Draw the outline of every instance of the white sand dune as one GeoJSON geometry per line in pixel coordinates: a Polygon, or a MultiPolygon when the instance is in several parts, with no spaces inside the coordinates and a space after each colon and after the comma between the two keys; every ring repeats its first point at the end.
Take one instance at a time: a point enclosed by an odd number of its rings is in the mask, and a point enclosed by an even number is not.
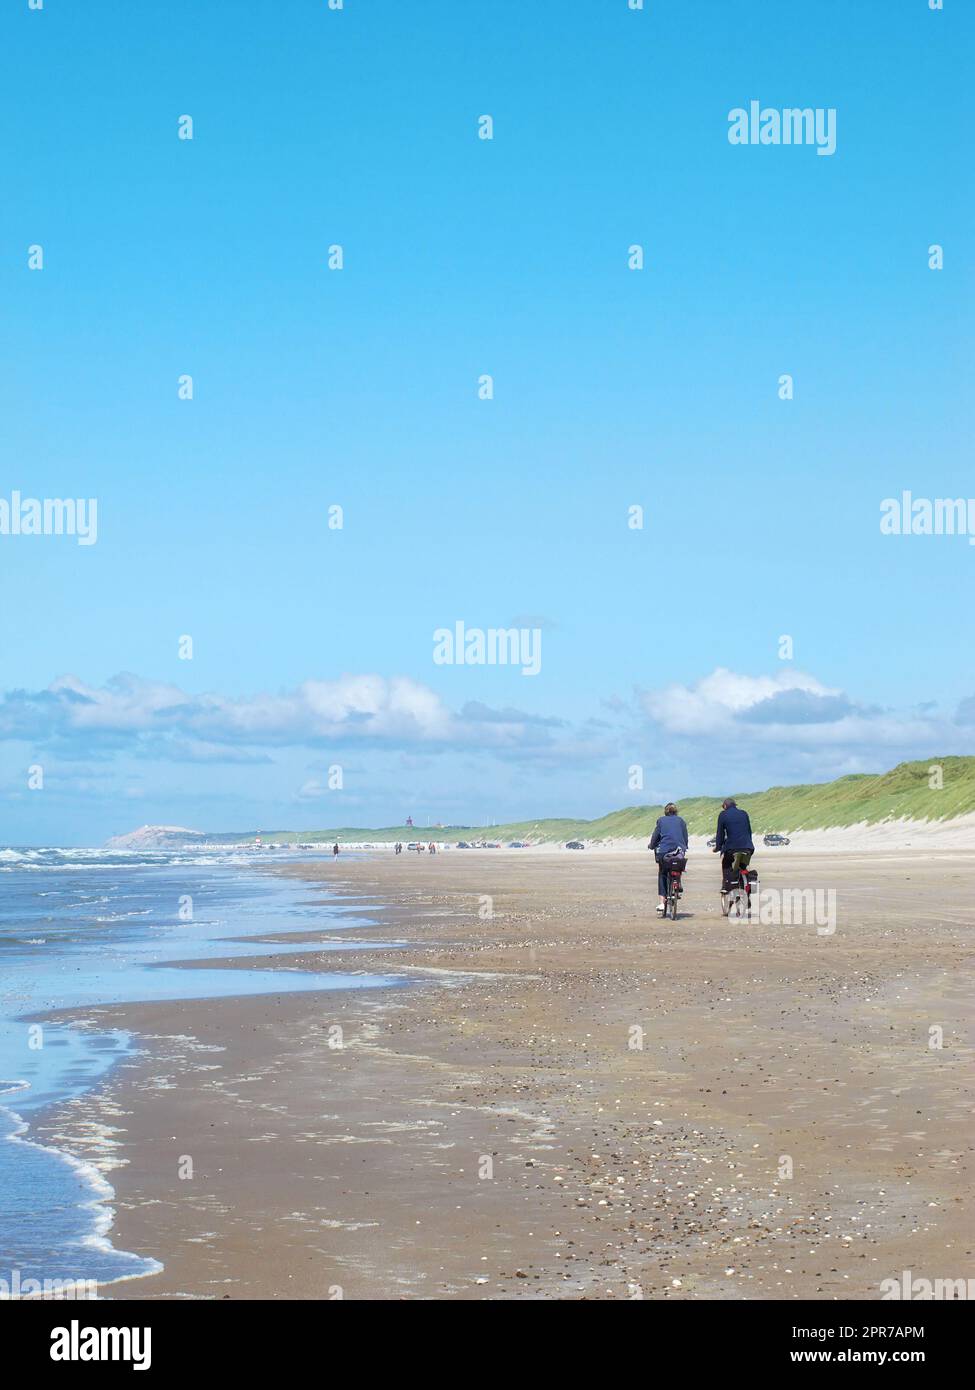
{"type": "MultiPolygon", "coordinates": [[[[961,817],[939,821],[891,820],[873,824],[862,822],[851,826],[791,831],[783,827],[782,833],[790,838],[789,852],[804,853],[869,852],[896,852],[906,849],[975,852],[975,813],[961,817]]],[[[589,852],[631,850],[646,850],[647,838],[623,839],[586,845],[589,852]]],[[[706,836],[690,836],[691,852],[706,852],[706,836]]],[[[756,849],[768,853],[776,853],[774,848],[765,849],[761,844],[761,836],[756,834],[756,849]]]]}

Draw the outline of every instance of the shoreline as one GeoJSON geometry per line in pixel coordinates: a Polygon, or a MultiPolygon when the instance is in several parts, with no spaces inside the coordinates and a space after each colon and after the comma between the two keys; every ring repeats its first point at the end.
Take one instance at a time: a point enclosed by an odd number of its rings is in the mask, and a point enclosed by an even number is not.
{"type": "MultiPolygon", "coordinates": [[[[28,1280],[86,1287],[95,1283],[102,1288],[121,1282],[153,1275],[162,1272],[162,1263],[150,1256],[140,1256],[118,1249],[110,1239],[115,1217],[113,1204],[116,1194],[111,1184],[96,1162],[79,1156],[61,1144],[43,1143],[33,1135],[32,1122],[37,1116],[26,1117],[2,1100],[9,1092],[0,1092],[0,1109],[14,1121],[13,1129],[3,1136],[2,1142],[34,1149],[63,1163],[87,1188],[85,1199],[77,1202],[77,1211],[91,1213],[91,1230],[79,1239],[83,1247],[97,1249],[121,1259],[126,1258],[155,1267],[120,1274],[109,1280],[96,1281],[79,1275],[24,1276],[28,1280]]],[[[11,1088],[9,1094],[29,1089],[25,1082],[11,1088]]],[[[24,1301],[44,1296],[31,1294],[20,1296],[24,1301]]],[[[44,1108],[36,1113],[43,1116],[44,1108]]]]}
{"type": "MultiPolygon", "coordinates": [[[[407,987],[115,1006],[84,1010],[93,1023],[131,1030],[149,1054],[123,1061],[98,1093],[61,1107],[37,1126],[80,1138],[85,1126],[115,1120],[126,1165],[113,1171],[116,1247],[163,1260],[164,1271],[103,1289],[107,1298],[205,1297],[519,1298],[877,1298],[880,1280],[907,1268],[970,1277],[972,1238],[960,1218],[966,1141],[963,1064],[968,1008],[957,982],[969,964],[967,910],[975,880],[975,854],[948,853],[906,866],[921,879],[929,920],[919,922],[889,870],[854,852],[826,863],[849,907],[834,938],[799,927],[731,927],[716,914],[713,870],[689,875],[686,919],[665,925],[648,918],[650,868],[629,854],[551,857],[489,852],[281,865],[284,876],[328,887],[338,907],[367,904],[372,926],[356,925],[355,940],[405,940],[364,953],[329,951],[328,967],[416,975],[407,987]],[[929,1018],[944,1025],[949,1050],[933,1060],[922,1031],[929,1018]],[[193,1178],[177,1177],[179,1156],[192,1159],[193,1178]],[[477,915],[484,898],[493,899],[494,918],[477,915]],[[778,1176],[783,1155],[794,1165],[791,1179],[778,1176]]],[[[292,970],[319,964],[312,941],[333,945],[343,934],[327,925],[273,936],[310,945],[300,956],[239,958],[221,968],[292,970]]],[[[764,883],[822,881],[807,857],[781,850],[761,854],[764,883]]]]}

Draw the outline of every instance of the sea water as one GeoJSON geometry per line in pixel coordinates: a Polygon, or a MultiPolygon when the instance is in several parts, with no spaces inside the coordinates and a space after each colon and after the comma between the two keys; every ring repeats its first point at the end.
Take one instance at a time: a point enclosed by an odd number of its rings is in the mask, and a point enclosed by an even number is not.
{"type": "Polygon", "coordinates": [[[317,990],[392,986],[403,982],[389,975],[355,975],[294,969],[177,968],[170,963],[343,950],[345,945],[255,941],[273,933],[354,927],[369,921],[326,897],[309,903],[310,886],[256,871],[248,856],[234,852],[155,852],[0,848],[0,1293],[27,1279],[104,1282],[156,1272],[156,1261],[116,1249],[110,1240],[112,1187],[95,1167],[31,1139],[31,1118],[40,1108],[82,1095],[103,1082],[119,1059],[139,1047],[139,1041],[119,1030],[95,1031],[43,1020],[48,1011],[141,1001],[184,1000],[317,990]]]}

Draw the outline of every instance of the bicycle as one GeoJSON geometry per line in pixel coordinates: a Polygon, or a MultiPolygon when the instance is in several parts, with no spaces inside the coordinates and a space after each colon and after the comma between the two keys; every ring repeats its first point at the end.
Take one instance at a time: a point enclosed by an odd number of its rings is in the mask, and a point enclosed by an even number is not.
{"type": "Polygon", "coordinates": [[[678,901],[683,892],[682,883],[682,874],[686,867],[686,858],[682,856],[667,856],[665,860],[667,871],[667,885],[668,889],[663,916],[664,920],[669,913],[673,920],[677,921],[677,909],[678,901]]]}
{"type": "Polygon", "coordinates": [[[757,902],[759,889],[757,870],[747,867],[751,857],[750,851],[734,851],[732,857],[732,882],[728,889],[722,887],[720,895],[720,904],[722,915],[731,917],[733,907],[735,919],[751,918],[753,899],[757,902]]]}

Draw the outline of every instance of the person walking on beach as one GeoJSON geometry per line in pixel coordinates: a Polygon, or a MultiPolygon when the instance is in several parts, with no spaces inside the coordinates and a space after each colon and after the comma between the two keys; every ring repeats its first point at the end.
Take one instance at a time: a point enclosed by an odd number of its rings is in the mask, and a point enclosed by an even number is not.
{"type": "Polygon", "coordinates": [[[722,876],[722,894],[731,891],[732,874],[743,868],[748,868],[754,849],[749,814],[736,806],[735,798],[725,798],[717,823],[714,852],[721,854],[722,876]]]}
{"type": "Polygon", "coordinates": [[[333,857],[338,856],[339,852],[339,846],[337,842],[333,846],[333,857]]]}
{"type": "Polygon", "coordinates": [[[680,851],[685,857],[688,849],[688,831],[685,821],[679,814],[678,807],[673,803],[668,803],[664,809],[664,813],[657,821],[648,848],[654,852],[658,868],[658,898],[657,915],[664,916],[668,887],[668,870],[665,856],[680,851]]]}

